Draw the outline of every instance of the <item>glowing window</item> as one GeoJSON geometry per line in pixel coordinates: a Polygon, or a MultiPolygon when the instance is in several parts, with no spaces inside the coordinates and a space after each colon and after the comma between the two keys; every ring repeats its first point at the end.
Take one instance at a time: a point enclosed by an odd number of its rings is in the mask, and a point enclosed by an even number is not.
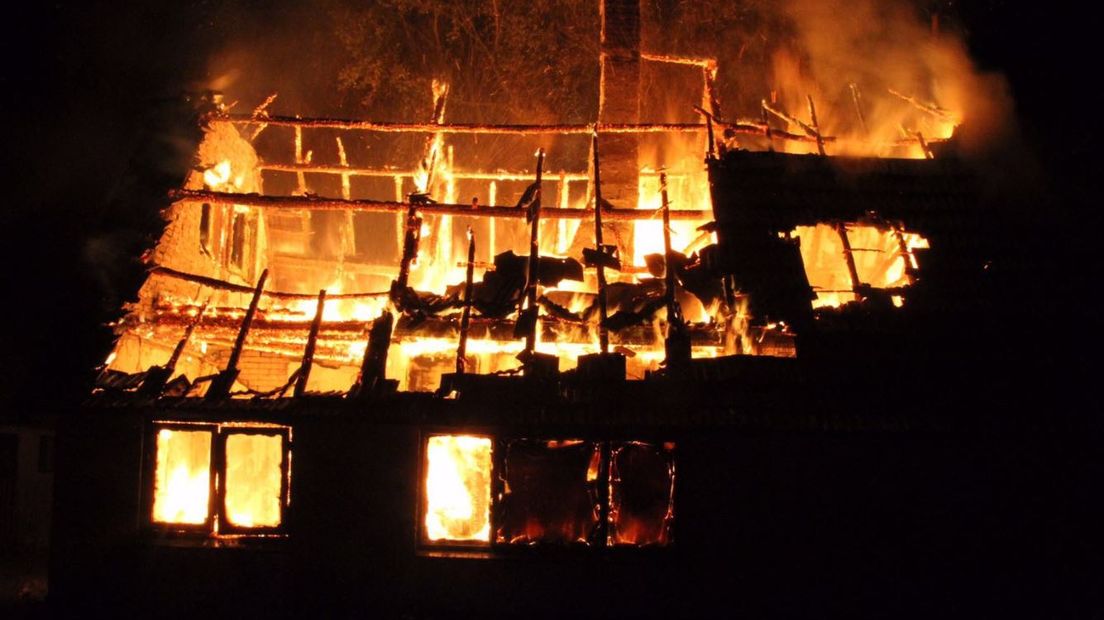
{"type": "Polygon", "coordinates": [[[228,524],[239,527],[277,527],[282,521],[283,437],[279,435],[232,433],[227,435],[225,444],[226,462],[224,513],[228,524]]]}
{"type": "Polygon", "coordinates": [[[211,205],[208,203],[202,203],[201,207],[199,229],[199,236],[200,248],[203,253],[208,255],[212,255],[210,242],[211,226],[211,205]]]}
{"type": "Polygon", "coordinates": [[[290,428],[268,424],[157,423],[154,428],[151,501],[149,505],[151,523],[161,529],[215,535],[279,535],[288,501],[288,485],[290,474],[290,428]]]}
{"type": "Polygon", "coordinates": [[[515,544],[552,543],[561,544],[592,544],[597,538],[601,512],[600,505],[602,454],[601,444],[576,440],[556,441],[537,441],[520,439],[506,442],[502,471],[498,475],[504,482],[504,489],[497,506],[496,542],[515,544]]]}
{"type": "Polygon", "coordinates": [[[482,435],[430,435],[425,441],[419,523],[422,544],[451,547],[475,547],[523,553],[523,549],[539,546],[562,546],[597,549],[608,547],[665,547],[673,544],[675,471],[674,442],[558,440],[513,438],[496,441],[482,435]]]}
{"type": "Polygon", "coordinates": [[[674,486],[675,478],[674,443],[654,444],[640,442],[630,442],[612,445],[610,454],[609,501],[609,545],[670,545],[674,513],[674,486]]]}
{"type": "Polygon", "coordinates": [[[791,234],[800,239],[800,250],[807,278],[817,296],[812,307],[837,307],[857,299],[856,290],[865,287],[898,292],[893,303],[900,305],[900,291],[912,284],[912,276],[918,266],[914,250],[928,247],[928,241],[920,235],[885,225],[851,224],[835,226],[823,223],[815,226],[799,226],[791,234]]]}
{"type": "Polygon", "coordinates": [[[156,469],[154,483],[153,521],[160,523],[198,525],[208,522],[210,507],[211,471],[211,446],[213,433],[209,431],[188,431],[163,428],[157,432],[156,451],[156,469]]]}
{"type": "Polygon", "coordinates": [[[235,212],[232,221],[230,262],[232,266],[239,268],[243,268],[245,253],[246,229],[246,215],[235,212]]]}
{"type": "Polygon", "coordinates": [[[492,455],[491,438],[466,435],[436,435],[428,438],[425,453],[424,537],[429,541],[436,543],[490,543],[490,519],[492,455]]]}

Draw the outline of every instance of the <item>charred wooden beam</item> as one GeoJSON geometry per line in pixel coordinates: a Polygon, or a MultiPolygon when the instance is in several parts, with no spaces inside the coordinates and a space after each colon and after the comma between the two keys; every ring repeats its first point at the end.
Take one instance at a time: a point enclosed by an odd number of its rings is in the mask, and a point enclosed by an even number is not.
{"type": "Polygon", "coordinates": [[[666,365],[668,369],[685,367],[689,363],[691,356],[691,340],[681,313],[681,307],[677,299],[677,280],[674,264],[674,251],[672,247],[669,212],[670,214],[666,174],[660,174],[660,188],[663,217],[663,232],[665,256],[665,300],[667,312],[668,332],[665,341],[666,365]]]}
{"type": "MultiPolygon", "coordinates": [[[[459,317],[429,317],[416,323],[404,317],[397,320],[392,318],[385,342],[369,334],[369,346],[362,355],[351,356],[352,344],[364,338],[365,323],[360,321],[321,322],[315,357],[345,364],[363,366],[365,358],[378,361],[381,374],[385,369],[387,350],[383,345],[391,342],[392,332],[396,343],[428,338],[457,339],[459,331],[459,317]],[[369,354],[372,347],[376,347],[378,353],[369,354]]],[[[277,352],[291,359],[301,358],[309,323],[305,321],[265,320],[259,315],[251,327],[250,351],[277,352]]],[[[594,338],[586,325],[545,316],[541,322],[542,340],[577,345],[590,345],[594,338]]],[[[514,321],[472,316],[469,328],[469,350],[472,340],[510,342],[514,332],[514,321]]],[[[211,350],[228,349],[233,346],[237,323],[222,317],[210,317],[203,322],[199,332],[211,350]]],[[[657,339],[654,327],[650,324],[628,326],[611,332],[611,347],[653,347],[663,344],[657,339]]],[[[160,342],[173,342],[188,317],[164,314],[145,328],[153,330],[155,339],[160,342]]],[[[723,343],[723,332],[711,324],[687,324],[693,346],[720,347],[723,343]]],[[[505,354],[519,349],[506,346],[501,350],[505,354]]],[[[380,326],[373,321],[372,328],[376,330],[380,326]]]]}
{"type": "Polygon", "coordinates": [[[318,295],[318,303],[314,319],[311,324],[310,330],[294,389],[293,395],[297,398],[305,395],[308,382],[313,363],[318,335],[323,316],[326,297],[326,289],[321,289],[318,295]]]}
{"type": "Polygon", "coordinates": [[[188,324],[183,335],[177,344],[165,365],[152,367],[146,372],[146,377],[138,391],[141,396],[156,397],[161,395],[175,368],[192,334],[201,321],[210,301],[201,307],[194,320],[188,324]]]}
{"type": "MultiPolygon", "coordinates": [[[[462,204],[418,204],[405,202],[366,200],[349,200],[313,197],[285,196],[266,196],[258,194],[241,194],[195,190],[175,190],[169,193],[172,200],[219,205],[236,205],[255,208],[323,211],[342,210],[361,212],[396,213],[408,211],[412,208],[424,215],[454,215],[476,217],[515,218],[526,218],[526,211],[513,207],[462,204]]],[[[605,221],[626,222],[651,219],[653,211],[622,208],[612,208],[604,211],[605,221]]],[[[572,209],[552,208],[544,211],[541,216],[547,219],[585,219],[591,215],[590,209],[572,209]]],[[[712,215],[711,211],[678,209],[671,212],[672,220],[688,221],[710,219],[712,215]]]]}
{"type": "MultiPolygon", "coordinates": [[[[158,265],[149,270],[150,275],[156,275],[193,283],[217,290],[238,293],[252,293],[255,288],[209,277],[187,273],[163,266],[158,265]]],[[[316,295],[267,290],[262,292],[263,296],[274,299],[295,300],[315,299],[316,295]]],[[[359,299],[388,296],[388,292],[382,291],[380,292],[348,293],[328,295],[332,299],[359,299]]]]}
{"type": "MultiPolygon", "coordinates": [[[[243,115],[215,116],[209,122],[213,123],[226,122],[241,125],[266,125],[322,129],[355,130],[396,133],[426,133],[536,136],[541,135],[586,135],[594,131],[594,125],[572,124],[544,125],[530,124],[498,125],[494,124],[454,123],[437,125],[430,123],[400,123],[335,119],[303,119],[291,117],[269,117],[255,118],[243,115]]],[[[691,133],[702,133],[707,131],[706,123],[598,123],[597,128],[600,133],[611,134],[691,133]]],[[[715,116],[714,121],[730,133],[765,136],[766,130],[762,122],[739,120],[725,120],[715,116]]],[[[774,137],[790,141],[811,142],[815,140],[810,136],[778,130],[773,130],[774,137]]],[[[838,140],[832,136],[823,136],[824,141],[831,142],[838,140]]]]}
{"type": "Polygon", "coordinates": [[[365,398],[377,392],[387,383],[386,374],[386,366],[391,339],[395,321],[393,313],[385,311],[372,322],[368,337],[368,341],[358,379],[351,392],[354,397],[365,398]]]}
{"type": "Polygon", "coordinates": [[[915,283],[918,275],[917,270],[913,261],[913,254],[909,248],[905,238],[902,226],[898,225],[893,225],[893,233],[898,245],[899,253],[905,265],[905,273],[908,279],[909,284],[915,283]]]}
{"type": "Polygon", "coordinates": [[[674,64],[694,66],[702,68],[715,68],[717,65],[717,60],[713,58],[690,57],[661,54],[646,52],[641,52],[639,57],[643,60],[670,64],[674,64]]]}
{"type": "Polygon", "coordinates": [[[269,270],[265,269],[260,275],[249,306],[243,319],[230,355],[226,368],[212,379],[205,396],[207,400],[216,400],[228,397],[231,389],[240,371],[238,365],[245,341],[254,318],[269,270]]]}
{"type": "MultiPolygon", "coordinates": [[[[423,157],[419,165],[420,171],[424,174],[425,186],[418,190],[427,194],[433,185],[433,178],[436,168],[436,161],[443,142],[436,141],[441,132],[434,132],[426,136],[423,157]]],[[[434,97],[433,112],[430,123],[440,126],[444,121],[445,107],[449,90],[448,84],[434,80],[432,85],[434,97]]]]}
{"type": "Polygon", "coordinates": [[[905,95],[891,88],[887,91],[892,95],[899,98],[908,103],[917,109],[947,121],[954,122],[955,120],[950,111],[934,103],[924,102],[913,96],[905,95]]]}
{"type": "Polygon", "coordinates": [[[765,132],[768,143],[768,150],[774,153],[773,131],[769,123],[768,112],[765,106],[761,106],[760,109],[761,119],[765,132]]]}
{"type": "MultiPolygon", "coordinates": [[[[369,177],[392,178],[396,176],[405,177],[413,177],[417,172],[412,170],[360,168],[311,163],[287,164],[272,162],[259,163],[257,168],[262,171],[296,173],[300,172],[311,173],[369,177]]],[[[453,179],[466,180],[524,181],[531,179],[531,174],[518,172],[499,172],[451,171],[451,175],[453,179]]],[[[563,173],[562,179],[569,182],[579,182],[589,180],[589,176],[581,173],[563,173]]],[[[642,173],[643,177],[648,173],[642,173]]]]}
{"type": "Polygon", "coordinates": [[[393,284],[391,294],[392,298],[406,289],[408,285],[409,275],[411,265],[416,258],[420,241],[422,220],[418,213],[416,205],[411,204],[408,208],[405,221],[405,231],[399,275],[393,284]]]}
{"type": "Polygon", "coordinates": [[[835,228],[840,238],[844,251],[844,255],[853,291],[857,299],[861,300],[861,283],[854,258],[852,249],[847,232],[846,226],[841,223],[836,223],[835,228]]]}
{"type": "Polygon", "coordinates": [[[706,159],[712,159],[715,157],[715,139],[713,125],[714,118],[712,113],[701,107],[695,106],[694,109],[706,119],[707,131],[707,148],[706,159]]]}
{"type": "Polygon", "coordinates": [[[526,342],[525,352],[532,354],[535,350],[539,316],[539,307],[537,303],[537,291],[539,283],[539,266],[540,262],[539,241],[539,225],[541,213],[541,190],[544,156],[544,151],[542,147],[536,152],[535,189],[529,204],[521,206],[526,212],[526,218],[530,226],[530,247],[527,261],[528,265],[525,293],[519,305],[517,324],[518,330],[524,334],[526,342]],[[521,309],[524,303],[525,309],[521,309]]]}
{"type": "Polygon", "coordinates": [[[861,98],[861,93],[857,84],[852,82],[848,85],[852,100],[860,125],[860,127],[864,135],[868,135],[869,132],[866,121],[861,98]]]}
{"type": "Polygon", "coordinates": [[[605,247],[603,241],[602,218],[603,202],[601,192],[599,142],[596,130],[592,137],[592,149],[595,203],[595,244],[600,259],[596,261],[598,296],[599,320],[598,327],[601,353],[606,354],[609,350],[607,291],[607,284],[605,274],[605,263],[604,259],[605,247]]]}
{"type": "MultiPolygon", "coordinates": [[[[763,109],[789,124],[795,125],[801,129],[810,139],[818,144],[818,149],[823,150],[823,143],[829,139],[821,135],[817,129],[794,117],[773,107],[763,99],[760,104],[763,109]]],[[[774,132],[781,137],[781,132],[774,132]]]]}
{"type": "Polygon", "coordinates": [[[466,362],[466,349],[472,309],[475,259],[476,246],[473,232],[470,225],[467,230],[467,234],[469,241],[463,303],[463,312],[461,320],[459,340],[457,349],[456,368],[457,374],[464,374],[466,362]]]}
{"type": "MultiPolygon", "coordinates": [[[[245,115],[212,116],[210,123],[226,122],[240,125],[263,124],[271,126],[348,130],[359,130],[388,133],[433,133],[511,135],[586,135],[593,131],[593,125],[577,124],[506,124],[450,123],[445,124],[368,121],[337,119],[308,119],[278,116],[255,118],[245,115]]],[[[706,131],[704,124],[696,123],[599,123],[598,130],[602,133],[625,134],[665,133],[694,133],[706,131]]]]}
{"type": "Polygon", "coordinates": [[[926,159],[934,159],[934,155],[928,145],[926,140],[921,132],[917,131],[915,134],[917,140],[924,154],[926,159]]]}
{"type": "Polygon", "coordinates": [[[811,127],[814,133],[813,137],[815,138],[819,154],[822,156],[826,156],[824,141],[819,126],[815,105],[811,95],[806,96],[811,124],[811,127]]]}

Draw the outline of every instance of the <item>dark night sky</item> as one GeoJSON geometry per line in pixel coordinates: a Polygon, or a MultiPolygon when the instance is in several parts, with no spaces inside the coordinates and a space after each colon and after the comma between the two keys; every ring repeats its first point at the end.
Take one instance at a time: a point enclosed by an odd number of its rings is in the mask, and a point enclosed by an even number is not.
{"type": "MultiPolygon", "coordinates": [[[[3,287],[8,317],[1,327],[0,418],[70,411],[87,392],[93,368],[108,351],[111,333],[100,325],[117,316],[119,304],[133,295],[141,273],[137,255],[159,231],[157,194],[174,185],[188,160],[186,116],[176,102],[180,94],[206,82],[207,59],[237,27],[212,20],[216,0],[165,5],[126,0],[119,2],[53,2],[27,9],[31,15],[7,16],[2,46],[7,67],[0,74],[0,114],[7,122],[3,152],[7,200],[3,210],[3,287]]],[[[1035,315],[1052,324],[1024,328],[1057,342],[1048,349],[1052,365],[1074,367],[1095,338],[1095,323],[1087,305],[1098,287],[1095,230],[1099,230],[1098,172],[1102,109],[1097,46],[1099,36],[1085,9],[1072,3],[985,1],[960,3],[973,55],[983,69],[1003,71],[1010,82],[1025,147],[1039,164],[1047,201],[1030,214],[1039,236],[1025,240],[1019,276],[1024,278],[1024,302],[1045,308],[1035,315]]],[[[257,29],[264,29],[264,15],[287,16],[278,1],[257,1],[257,29]]]]}

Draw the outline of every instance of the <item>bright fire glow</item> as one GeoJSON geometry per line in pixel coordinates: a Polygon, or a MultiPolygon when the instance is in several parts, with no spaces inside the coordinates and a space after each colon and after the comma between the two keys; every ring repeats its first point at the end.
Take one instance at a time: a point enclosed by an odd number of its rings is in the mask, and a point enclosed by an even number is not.
{"type": "Polygon", "coordinates": [[[473,541],[490,542],[491,439],[486,437],[442,435],[429,437],[426,448],[425,512],[424,527],[429,541],[473,541]]]}
{"type": "MultiPolygon", "coordinates": [[[[898,232],[888,228],[849,223],[845,228],[859,282],[880,289],[901,289],[912,283],[908,270],[919,268],[913,250],[928,247],[928,241],[916,233],[898,232]]],[[[837,307],[856,299],[841,232],[827,223],[814,226],[800,226],[791,234],[800,239],[800,249],[807,277],[817,295],[812,307],[837,307]]],[[[905,302],[900,295],[893,297],[893,303],[899,306],[905,302]]]]}
{"type": "Polygon", "coordinates": [[[203,172],[203,178],[205,183],[211,190],[218,191],[240,191],[244,185],[244,176],[240,174],[232,177],[232,163],[228,158],[203,172]]]}
{"type": "Polygon", "coordinates": [[[233,433],[226,436],[226,454],[225,507],[227,520],[233,525],[244,527],[275,527],[281,524],[281,484],[283,451],[283,437],[276,435],[233,433]]]}
{"type": "Polygon", "coordinates": [[[158,432],[153,511],[153,522],[179,524],[201,524],[207,521],[209,510],[211,450],[212,433],[208,431],[183,431],[163,429],[158,432]]]}

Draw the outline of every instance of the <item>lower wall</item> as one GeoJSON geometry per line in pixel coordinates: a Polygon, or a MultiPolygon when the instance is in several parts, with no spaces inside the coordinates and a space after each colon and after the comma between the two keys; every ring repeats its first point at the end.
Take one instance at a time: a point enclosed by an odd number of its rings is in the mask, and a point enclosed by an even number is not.
{"type": "Polygon", "coordinates": [[[175,544],[144,534],[140,524],[142,413],[122,409],[90,412],[64,423],[60,436],[51,598],[60,611],[121,610],[163,615],[372,615],[422,617],[469,615],[602,616],[737,614],[752,616],[953,616],[1010,612],[1060,616],[1104,605],[1098,586],[1099,568],[1087,572],[1066,562],[1065,558],[1102,559],[1098,536],[1089,535],[1104,518],[1095,494],[1104,471],[1093,437],[935,432],[755,432],[682,430],[678,433],[675,547],[667,550],[629,550],[619,554],[566,549],[540,550],[509,557],[431,557],[418,551],[415,534],[421,425],[377,422],[372,414],[295,416],[289,538],[258,547],[220,548],[175,544]]]}
{"type": "Polygon", "coordinates": [[[53,432],[47,428],[28,425],[0,425],[0,602],[44,598],[47,591],[47,573],[46,568],[50,539],[50,521],[53,486],[53,432]]]}

